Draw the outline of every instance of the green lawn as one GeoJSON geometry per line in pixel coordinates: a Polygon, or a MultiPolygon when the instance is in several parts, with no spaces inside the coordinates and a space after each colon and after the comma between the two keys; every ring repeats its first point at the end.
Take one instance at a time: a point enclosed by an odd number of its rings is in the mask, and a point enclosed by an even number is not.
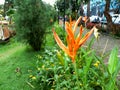
{"type": "Polygon", "coordinates": [[[14,43],[9,43],[2,45],[0,45],[0,90],[30,90],[34,89],[27,83],[28,78],[30,74],[30,72],[35,71],[33,70],[37,67],[35,67],[36,59],[35,59],[37,54],[39,53],[37,51],[36,53],[29,48],[29,46],[16,42],[12,42],[14,43]]]}

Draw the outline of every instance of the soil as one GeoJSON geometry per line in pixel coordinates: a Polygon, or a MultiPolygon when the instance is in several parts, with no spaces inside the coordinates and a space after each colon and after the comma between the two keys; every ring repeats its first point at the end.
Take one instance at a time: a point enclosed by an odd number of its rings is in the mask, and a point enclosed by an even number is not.
{"type": "Polygon", "coordinates": [[[119,50],[118,56],[120,59],[120,38],[116,38],[108,34],[102,33],[101,32],[100,37],[97,41],[96,39],[93,45],[93,47],[99,54],[103,54],[104,51],[104,54],[110,52],[111,52],[111,51],[116,45],[118,48],[118,52],[119,50]]]}

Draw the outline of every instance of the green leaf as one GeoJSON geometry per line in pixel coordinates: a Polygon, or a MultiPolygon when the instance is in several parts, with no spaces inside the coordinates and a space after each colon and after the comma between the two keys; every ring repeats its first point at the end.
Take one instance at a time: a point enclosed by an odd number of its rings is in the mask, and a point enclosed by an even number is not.
{"type": "Polygon", "coordinates": [[[64,61],[63,57],[60,53],[59,51],[57,55],[57,56],[61,64],[64,66],[64,61]]]}
{"type": "Polygon", "coordinates": [[[113,48],[113,49],[110,55],[110,57],[108,63],[108,69],[110,74],[112,75],[115,71],[117,69],[118,57],[117,58],[118,54],[118,48],[117,47],[113,48]]]}
{"type": "Polygon", "coordinates": [[[94,43],[95,39],[94,36],[90,41],[88,45],[88,50],[90,50],[94,43]]]}
{"type": "Polygon", "coordinates": [[[84,66],[84,71],[83,82],[86,86],[87,83],[87,75],[89,68],[90,70],[90,66],[92,62],[92,59],[94,58],[89,58],[86,62],[86,66],[84,66]]]}

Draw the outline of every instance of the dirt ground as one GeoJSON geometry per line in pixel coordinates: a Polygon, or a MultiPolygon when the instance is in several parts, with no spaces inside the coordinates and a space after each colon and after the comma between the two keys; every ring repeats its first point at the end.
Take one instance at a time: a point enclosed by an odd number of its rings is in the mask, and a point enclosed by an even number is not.
{"type": "MultiPolygon", "coordinates": [[[[101,55],[101,54],[105,53],[104,54],[108,52],[112,52],[111,51],[115,46],[117,46],[119,50],[117,51],[119,51],[118,56],[120,59],[120,37],[116,38],[116,37],[106,33],[100,33],[98,40],[96,38],[95,40],[92,47],[95,51],[96,50],[97,53],[101,55]]],[[[91,30],[88,30],[84,29],[84,33],[83,31],[84,35],[91,30]]],[[[93,33],[92,36],[86,41],[89,42],[92,37],[95,37],[93,33]]],[[[78,27],[75,34],[78,34],[79,32],[79,27],[78,27]]]]}
{"type": "Polygon", "coordinates": [[[93,45],[93,47],[99,54],[103,54],[104,51],[104,54],[108,52],[112,52],[110,51],[116,46],[117,46],[119,50],[117,51],[119,51],[118,56],[120,59],[120,38],[116,38],[110,35],[103,33],[100,34],[100,39],[99,37],[98,42],[96,39],[93,45]]]}

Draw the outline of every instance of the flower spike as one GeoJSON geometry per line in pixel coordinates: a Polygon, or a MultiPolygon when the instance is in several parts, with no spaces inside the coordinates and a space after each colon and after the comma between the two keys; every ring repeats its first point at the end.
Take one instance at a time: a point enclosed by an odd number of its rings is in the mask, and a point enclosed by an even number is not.
{"type": "Polygon", "coordinates": [[[67,39],[67,47],[65,46],[57,34],[54,29],[52,30],[53,32],[54,37],[58,45],[65,53],[69,55],[72,60],[73,63],[75,61],[75,57],[77,53],[77,51],[85,42],[90,36],[93,32],[95,28],[94,26],[82,39],[83,28],[81,24],[79,32],[76,38],[75,36],[75,32],[79,23],[82,18],[83,17],[79,17],[77,21],[76,21],[73,29],[72,30],[72,25],[71,21],[72,23],[71,19],[69,24],[68,22],[65,23],[66,27],[65,29],[66,29],[67,36],[66,41],[67,39]]]}

